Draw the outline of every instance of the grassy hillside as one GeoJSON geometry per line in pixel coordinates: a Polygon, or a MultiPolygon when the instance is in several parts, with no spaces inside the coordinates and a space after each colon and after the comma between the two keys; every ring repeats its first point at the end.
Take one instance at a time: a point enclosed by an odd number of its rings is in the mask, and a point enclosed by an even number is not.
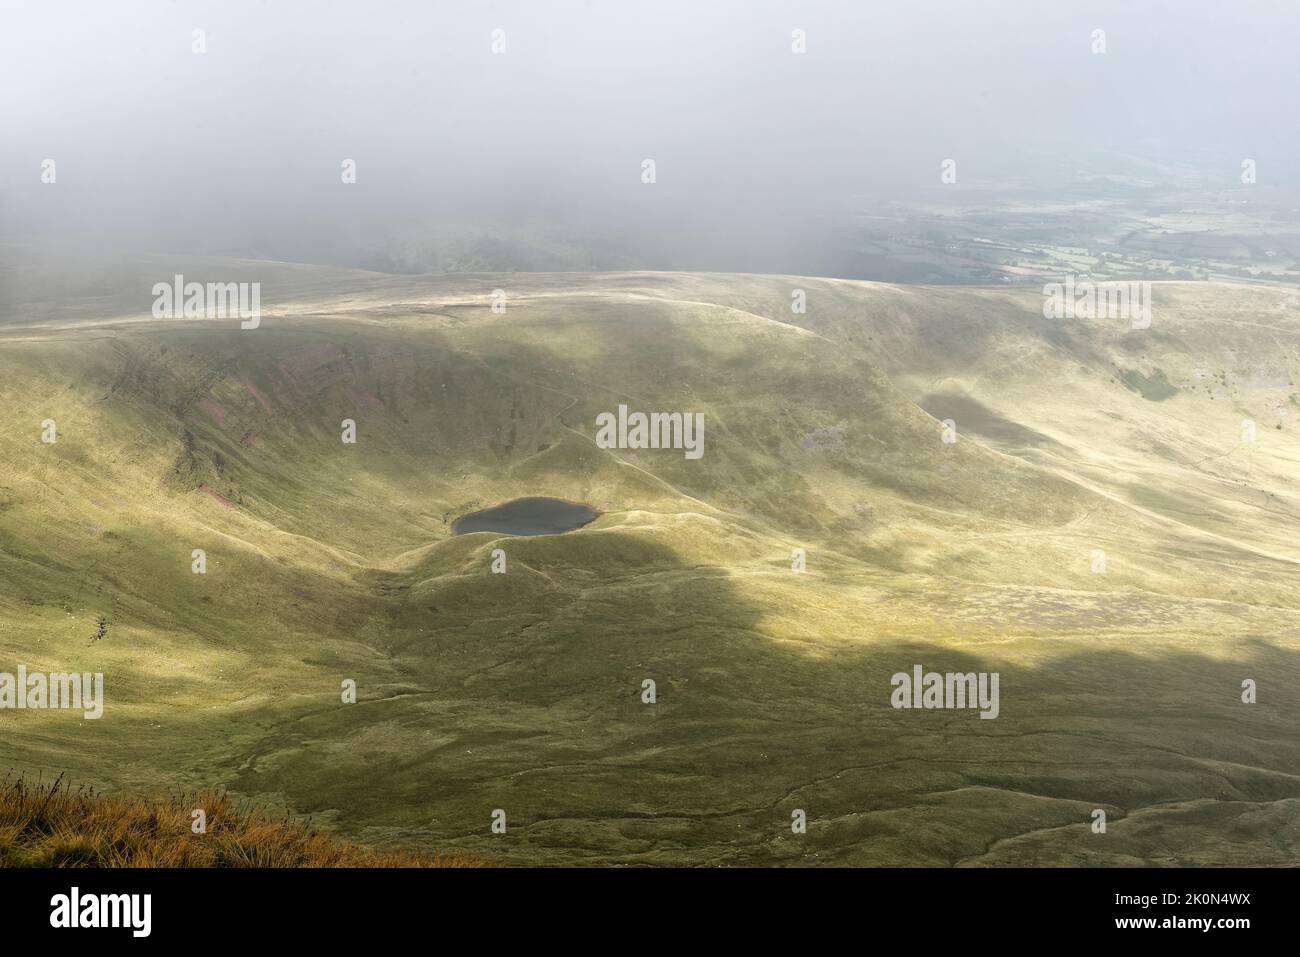
{"type": "Polygon", "coordinates": [[[355,840],[419,852],[465,852],[508,862],[746,864],[1295,863],[1300,800],[1298,522],[1300,323],[1285,289],[1157,283],[1152,328],[1133,332],[1120,320],[1045,320],[1032,290],[877,285],[790,277],[643,273],[406,277],[277,265],[157,262],[137,266],[132,282],[87,296],[51,296],[51,279],[33,268],[0,317],[0,669],[103,671],[108,705],[98,722],[77,712],[0,710],[6,765],[68,772],[113,792],[224,788],[265,808],[309,815],[355,840]],[[148,284],[183,270],[190,279],[262,278],[264,323],[152,320],[148,284]],[[919,663],[928,669],[1001,672],[1002,715],[891,709],[889,676],[919,663]],[[577,533],[541,538],[449,534],[462,513],[525,494],[588,502],[604,514],[577,533]],[[704,412],[706,452],[601,450],[594,442],[596,415],[624,403],[637,410],[704,412]],[[807,810],[808,834],[791,834],[792,810],[807,810]],[[1108,833],[1090,833],[1093,809],[1108,811],[1108,833]],[[791,573],[791,549],[807,550],[807,573],[791,573]],[[507,574],[490,573],[492,549],[506,550],[507,574]],[[1245,678],[1259,683],[1258,704],[1239,700],[1245,678]],[[340,442],[341,420],[357,422],[357,444],[340,442]],[[191,573],[192,549],[207,552],[207,574],[191,573]],[[957,443],[941,442],[943,418],[957,421],[957,443]],[[657,682],[657,703],[641,703],[642,680],[657,682]],[[806,290],[807,313],[790,311],[793,289],[806,290]],[[56,420],[58,442],[41,443],[44,420],[56,420]],[[1167,383],[1158,401],[1132,382],[1167,383]],[[507,833],[491,832],[493,810],[506,811],[507,833]],[[489,308],[495,288],[508,294],[504,314],[489,308]],[[1092,573],[1094,549],[1105,549],[1106,573],[1092,573]],[[357,682],[356,704],[340,701],[347,679],[357,682]],[[1244,418],[1256,423],[1256,442],[1241,442],[1244,418]]]}

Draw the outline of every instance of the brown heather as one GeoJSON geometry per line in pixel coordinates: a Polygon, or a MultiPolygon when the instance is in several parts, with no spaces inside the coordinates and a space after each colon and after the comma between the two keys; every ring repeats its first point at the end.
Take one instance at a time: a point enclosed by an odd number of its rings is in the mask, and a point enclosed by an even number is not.
{"type": "Polygon", "coordinates": [[[382,851],[350,843],[312,828],[309,822],[273,817],[243,806],[224,793],[191,792],[155,799],[133,796],[104,795],[84,787],[73,790],[62,784],[62,775],[51,784],[33,783],[7,775],[0,784],[0,867],[258,867],[281,868],[322,867],[483,867],[479,858],[382,851]],[[191,832],[192,810],[202,807],[208,816],[206,834],[191,832]]]}

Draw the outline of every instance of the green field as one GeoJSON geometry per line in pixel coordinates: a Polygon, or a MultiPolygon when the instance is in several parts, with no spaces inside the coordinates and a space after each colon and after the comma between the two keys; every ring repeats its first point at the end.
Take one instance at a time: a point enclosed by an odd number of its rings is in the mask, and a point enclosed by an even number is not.
{"type": "Polygon", "coordinates": [[[777,276],[637,272],[407,276],[249,261],[137,260],[108,293],[11,257],[0,314],[0,670],[103,671],[108,704],[98,722],[74,712],[0,710],[0,755],[6,767],[128,793],[224,787],[262,807],[305,815],[365,844],[532,864],[846,865],[1295,864],[1300,857],[1300,467],[1300,318],[1293,289],[1214,283],[1155,283],[1152,327],[1133,332],[1123,320],[1046,320],[1037,289],[884,284],[777,276]],[[262,282],[262,327],[241,331],[237,321],[153,320],[148,287],[178,271],[195,280],[262,282]],[[588,503],[604,513],[581,531],[539,538],[449,534],[460,514],[534,494],[588,503]],[[617,407],[705,413],[705,452],[605,450],[594,444],[596,415],[617,407]],[[998,671],[1002,713],[890,708],[890,676],[918,664],[935,671],[998,671]],[[506,550],[507,573],[491,574],[492,549],[506,550]],[[192,549],[207,552],[207,574],[191,573],[192,549]],[[806,290],[807,314],[791,312],[791,290],[806,290]],[[356,445],[340,442],[342,420],[357,422],[356,445]],[[1258,682],[1258,703],[1242,703],[1242,680],[1258,682]],[[493,809],[507,812],[507,833],[491,833],[493,809]],[[807,811],[807,834],[791,833],[794,810],[807,811]],[[1108,813],[1106,834],[1089,829],[1096,808],[1108,813]],[[643,680],[656,681],[657,703],[641,702],[643,680]],[[807,572],[791,572],[795,548],[806,549],[807,572]],[[340,701],[345,679],[357,682],[356,704],[340,701]],[[957,442],[942,442],[943,418],[956,421],[957,442]],[[58,442],[42,444],[42,422],[53,419],[58,442]],[[504,314],[490,308],[495,288],[508,294],[504,314]]]}

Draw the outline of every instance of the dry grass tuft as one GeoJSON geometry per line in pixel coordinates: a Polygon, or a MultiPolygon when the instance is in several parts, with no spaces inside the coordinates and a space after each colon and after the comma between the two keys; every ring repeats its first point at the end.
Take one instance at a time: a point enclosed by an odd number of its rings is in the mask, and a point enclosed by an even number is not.
{"type": "Polygon", "coordinates": [[[31,784],[11,773],[0,782],[0,866],[7,867],[452,867],[484,866],[475,858],[381,851],[349,843],[311,828],[310,822],[274,817],[238,804],[223,792],[190,792],[157,799],[127,796],[105,796],[83,786],[73,790],[62,783],[63,774],[51,784],[31,784]],[[192,833],[192,811],[201,808],[206,812],[206,833],[192,833]]]}

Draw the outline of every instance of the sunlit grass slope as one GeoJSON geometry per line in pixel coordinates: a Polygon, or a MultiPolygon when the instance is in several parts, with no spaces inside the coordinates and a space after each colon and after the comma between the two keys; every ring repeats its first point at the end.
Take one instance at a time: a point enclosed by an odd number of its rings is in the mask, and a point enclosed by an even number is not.
{"type": "Polygon", "coordinates": [[[790,277],[653,273],[407,277],[250,263],[158,261],[100,295],[54,297],[31,275],[0,321],[0,669],[104,672],[106,713],[0,710],[5,766],[68,772],[115,794],[223,787],[269,810],[304,814],[366,844],[524,863],[779,864],[1294,863],[1300,793],[1300,616],[1297,610],[1300,323],[1284,289],[1157,283],[1152,328],[1135,332],[1120,320],[1045,320],[1034,291],[911,287],[790,277]],[[198,279],[263,279],[263,323],[152,320],[146,279],[182,270],[198,279]],[[604,514],[563,537],[450,536],[449,523],[465,512],[524,494],[588,502],[604,514]],[[1001,673],[1001,716],[890,708],[891,674],[924,668],[1001,673]],[[597,448],[594,418],[622,403],[635,410],[704,412],[705,455],[597,448]],[[1156,400],[1132,386],[1158,374],[1176,392],[1156,400]],[[1089,830],[1095,808],[1108,811],[1107,834],[1089,830]],[[807,811],[808,833],[791,833],[793,810],[807,811]],[[1242,680],[1258,683],[1258,703],[1241,702],[1242,680]],[[792,573],[792,550],[806,550],[807,572],[792,573]],[[941,419],[956,421],[957,442],[943,443],[941,419]],[[490,572],[495,548],[505,549],[507,573],[490,572]],[[341,442],[343,420],[356,422],[356,444],[341,442]],[[205,551],[207,574],[192,573],[193,550],[205,551]],[[805,290],[807,312],[791,311],[793,290],[805,290]],[[644,680],[656,681],[657,702],[642,703],[644,680]]]}

